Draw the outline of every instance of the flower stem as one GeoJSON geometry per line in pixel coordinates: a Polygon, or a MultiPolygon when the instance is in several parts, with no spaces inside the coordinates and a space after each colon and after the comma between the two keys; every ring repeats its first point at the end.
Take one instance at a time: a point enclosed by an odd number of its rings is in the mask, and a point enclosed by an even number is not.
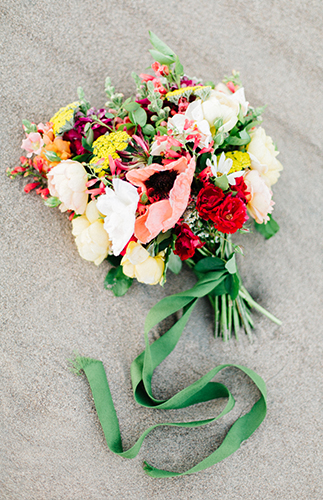
{"type": "Polygon", "coordinates": [[[253,307],[261,313],[263,314],[269,319],[273,322],[278,325],[281,325],[282,323],[280,320],[270,313],[256,302],[250,295],[243,285],[241,285],[239,292],[239,296],[247,302],[250,306],[251,307],[253,307]]]}

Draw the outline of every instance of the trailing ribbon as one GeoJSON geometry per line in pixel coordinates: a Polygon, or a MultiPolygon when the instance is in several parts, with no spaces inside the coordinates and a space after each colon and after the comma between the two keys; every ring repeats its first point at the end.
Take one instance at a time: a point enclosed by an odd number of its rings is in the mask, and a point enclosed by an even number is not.
{"type": "Polygon", "coordinates": [[[228,432],[221,445],[212,453],[193,467],[181,473],[154,468],[145,462],[144,470],[150,477],[170,477],[191,474],[205,469],[221,461],[236,451],[244,440],[248,439],[261,423],[266,416],[266,386],[262,378],[253,371],[243,366],[227,364],[215,367],[195,382],[167,400],[158,400],[152,395],[151,382],[154,370],[174,349],[191,314],[198,299],[210,294],[220,294],[224,281],[228,276],[228,272],[224,269],[217,271],[205,273],[191,289],[165,298],[156,304],[148,313],[145,323],[145,350],[131,363],[131,375],[134,397],[137,403],[145,407],[161,409],[177,409],[219,398],[228,398],[225,409],[216,417],[197,421],[177,423],[164,423],[151,426],[142,434],[134,445],[129,450],[123,450],[118,420],[112,399],[106,375],[102,362],[91,358],[77,357],[73,363],[76,373],[83,369],[91,388],[97,412],[109,449],[113,452],[125,458],[134,458],[140,450],[143,441],[150,431],[159,426],[164,425],[182,427],[198,427],[215,421],[231,411],[235,404],[235,400],[227,387],[220,383],[211,381],[218,372],[227,367],[234,367],[239,369],[247,375],[259,389],[261,396],[248,413],[237,419],[228,432]],[[159,339],[149,345],[148,333],[158,323],[181,309],[183,313],[180,319],[159,339]]]}

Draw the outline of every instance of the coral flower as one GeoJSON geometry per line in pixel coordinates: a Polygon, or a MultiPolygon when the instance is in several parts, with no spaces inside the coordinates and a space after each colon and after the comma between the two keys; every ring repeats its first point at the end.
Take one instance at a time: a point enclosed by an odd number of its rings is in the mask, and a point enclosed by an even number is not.
{"type": "Polygon", "coordinates": [[[187,206],[190,194],[191,186],[195,169],[195,160],[193,157],[190,162],[184,157],[166,165],[152,164],[146,167],[129,171],[126,175],[127,180],[136,186],[140,187],[147,196],[152,205],[148,205],[145,213],[136,218],[134,235],[143,243],[146,243],[150,241],[162,231],[165,232],[174,226],[185,210],[187,206]]]}
{"type": "MultiPolygon", "coordinates": [[[[63,161],[66,160],[70,159],[71,155],[70,147],[70,143],[66,141],[64,141],[60,138],[55,138],[55,140],[54,141],[49,143],[44,147],[42,151],[41,156],[44,160],[48,161],[48,160],[45,153],[51,151],[57,154],[63,161]]],[[[58,165],[59,162],[49,162],[50,169],[51,168],[55,166],[58,165]]]]}

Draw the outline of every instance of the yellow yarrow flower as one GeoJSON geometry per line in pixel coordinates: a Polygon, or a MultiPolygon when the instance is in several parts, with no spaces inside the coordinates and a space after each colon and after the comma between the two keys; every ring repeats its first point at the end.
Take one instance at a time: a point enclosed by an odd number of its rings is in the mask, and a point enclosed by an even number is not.
{"type": "Polygon", "coordinates": [[[249,154],[236,150],[238,151],[229,152],[225,154],[226,158],[232,159],[233,163],[231,168],[229,172],[228,171],[229,174],[243,170],[249,167],[251,163],[250,160],[249,154]]]}
{"type": "Polygon", "coordinates": [[[94,171],[100,175],[100,176],[104,175],[104,171],[109,169],[109,155],[114,159],[120,158],[116,151],[119,150],[124,150],[128,146],[129,136],[126,132],[122,131],[116,131],[118,132],[113,132],[108,135],[104,135],[95,140],[92,145],[93,149],[94,158],[91,159],[90,164],[95,165],[99,160],[104,159],[104,161],[97,166],[93,167],[94,171]]]}
{"type": "Polygon", "coordinates": [[[167,99],[169,99],[169,97],[176,96],[181,96],[179,95],[184,94],[187,92],[194,93],[194,91],[208,88],[210,87],[206,86],[189,86],[187,87],[183,87],[167,93],[166,96],[167,99]]]}
{"type": "Polygon", "coordinates": [[[79,100],[75,102],[71,103],[64,107],[60,108],[57,112],[50,120],[51,123],[53,123],[53,131],[55,135],[56,136],[57,136],[64,125],[73,118],[74,111],[80,104],[79,100]]]}

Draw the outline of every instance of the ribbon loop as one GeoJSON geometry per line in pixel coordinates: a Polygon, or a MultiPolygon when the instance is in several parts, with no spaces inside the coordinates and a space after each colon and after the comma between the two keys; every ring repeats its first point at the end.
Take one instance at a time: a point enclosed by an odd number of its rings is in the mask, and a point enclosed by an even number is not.
{"type": "Polygon", "coordinates": [[[214,422],[232,410],[235,400],[227,387],[212,380],[220,371],[228,367],[234,367],[240,370],[250,378],[260,391],[260,398],[253,406],[249,412],[235,421],[220,446],[206,458],[191,468],[182,473],[155,468],[145,463],[144,470],[150,477],[169,477],[190,474],[203,470],[219,462],[236,451],[244,440],[248,439],[261,423],[266,416],[266,387],[263,379],[252,370],[242,366],[227,364],[217,366],[199,379],[167,400],[158,400],[152,395],[151,382],[154,370],[174,349],[193,310],[198,299],[207,295],[221,284],[228,274],[223,270],[215,272],[208,272],[189,290],[164,298],[154,306],[148,313],[145,324],[145,349],[131,364],[131,374],[134,397],[137,403],[145,407],[160,409],[177,409],[221,398],[228,398],[225,408],[218,416],[208,419],[189,422],[156,424],[148,428],[131,448],[127,450],[123,450],[118,420],[115,410],[102,361],[81,357],[77,357],[73,364],[77,370],[83,370],[90,385],[99,419],[103,429],[109,449],[113,452],[126,458],[134,458],[140,450],[142,442],[150,431],[162,425],[182,427],[196,427],[214,422]],[[183,308],[183,314],[166,333],[149,346],[148,332],[161,321],[183,308]]]}

